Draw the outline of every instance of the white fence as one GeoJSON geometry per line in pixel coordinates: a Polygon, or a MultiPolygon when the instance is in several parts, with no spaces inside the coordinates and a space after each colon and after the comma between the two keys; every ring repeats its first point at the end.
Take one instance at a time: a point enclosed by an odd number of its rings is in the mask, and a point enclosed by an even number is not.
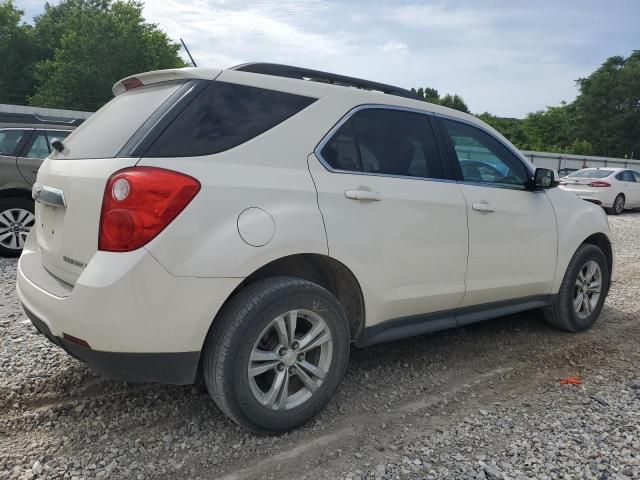
{"type": "Polygon", "coordinates": [[[543,152],[525,151],[521,151],[535,166],[558,170],[566,168],[575,169],[580,169],[588,167],[601,167],[628,168],[640,171],[640,160],[635,160],[605,157],[563,154],[543,152]]]}

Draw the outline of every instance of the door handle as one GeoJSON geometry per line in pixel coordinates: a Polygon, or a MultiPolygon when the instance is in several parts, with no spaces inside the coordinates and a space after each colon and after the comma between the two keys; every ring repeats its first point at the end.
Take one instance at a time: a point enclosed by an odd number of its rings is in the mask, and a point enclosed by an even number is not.
{"type": "Polygon", "coordinates": [[[477,203],[473,203],[472,206],[473,209],[480,212],[494,212],[493,208],[489,203],[485,202],[479,202],[477,203]]]}
{"type": "Polygon", "coordinates": [[[371,190],[366,190],[359,189],[355,190],[345,190],[345,197],[349,199],[364,201],[381,201],[381,196],[379,192],[371,190]]]}

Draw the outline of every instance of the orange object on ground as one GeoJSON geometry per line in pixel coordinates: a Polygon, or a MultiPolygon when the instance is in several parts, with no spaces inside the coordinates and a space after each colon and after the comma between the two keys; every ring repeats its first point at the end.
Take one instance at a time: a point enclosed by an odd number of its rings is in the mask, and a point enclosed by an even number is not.
{"type": "Polygon", "coordinates": [[[572,376],[560,379],[560,383],[564,385],[579,385],[583,384],[583,382],[579,377],[573,376],[572,376]]]}

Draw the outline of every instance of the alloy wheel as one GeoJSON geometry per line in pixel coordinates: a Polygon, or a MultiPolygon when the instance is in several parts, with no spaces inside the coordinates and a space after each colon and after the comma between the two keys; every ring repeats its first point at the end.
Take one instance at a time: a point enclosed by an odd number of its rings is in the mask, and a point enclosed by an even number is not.
{"type": "Polygon", "coordinates": [[[258,402],[272,410],[287,410],[300,406],[311,398],[322,384],[329,371],[333,354],[333,342],[331,332],[325,320],[317,313],[307,310],[291,310],[272,320],[261,332],[251,351],[247,372],[251,391],[258,402]]]}
{"type": "Polygon", "coordinates": [[[579,270],[576,280],[574,288],[573,304],[576,315],[581,319],[585,319],[594,311],[598,304],[600,298],[602,286],[602,272],[598,263],[594,260],[590,260],[579,270]]]}
{"type": "Polygon", "coordinates": [[[618,214],[622,213],[624,206],[624,197],[620,195],[615,199],[614,207],[616,214],[618,214]]]}
{"type": "Polygon", "coordinates": [[[24,246],[25,241],[28,234],[35,223],[35,217],[33,213],[27,210],[19,208],[12,208],[0,212],[0,244],[6,248],[14,250],[21,250],[24,246]]]}

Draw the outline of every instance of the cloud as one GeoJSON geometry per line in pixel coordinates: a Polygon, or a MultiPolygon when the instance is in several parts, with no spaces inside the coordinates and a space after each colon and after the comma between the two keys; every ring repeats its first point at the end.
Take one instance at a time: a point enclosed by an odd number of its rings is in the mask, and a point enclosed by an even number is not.
{"type": "MultiPolygon", "coordinates": [[[[146,0],[144,10],[147,19],[157,24],[175,40],[184,38],[199,65],[222,68],[250,61],[265,61],[291,64],[355,76],[406,87],[432,86],[442,93],[460,93],[474,112],[489,111],[498,115],[519,116],[576,97],[575,79],[588,75],[611,55],[628,55],[637,45],[637,20],[640,16],[640,2],[636,0],[605,2],[598,0],[539,0],[535,2],[515,2],[508,0],[349,0],[146,0]]],[[[18,0],[16,5],[26,9],[29,17],[40,12],[43,5],[36,0],[18,0]]]]}
{"type": "Polygon", "coordinates": [[[403,54],[408,54],[409,50],[408,46],[403,42],[398,41],[394,40],[390,40],[380,47],[383,52],[403,54]]]}

